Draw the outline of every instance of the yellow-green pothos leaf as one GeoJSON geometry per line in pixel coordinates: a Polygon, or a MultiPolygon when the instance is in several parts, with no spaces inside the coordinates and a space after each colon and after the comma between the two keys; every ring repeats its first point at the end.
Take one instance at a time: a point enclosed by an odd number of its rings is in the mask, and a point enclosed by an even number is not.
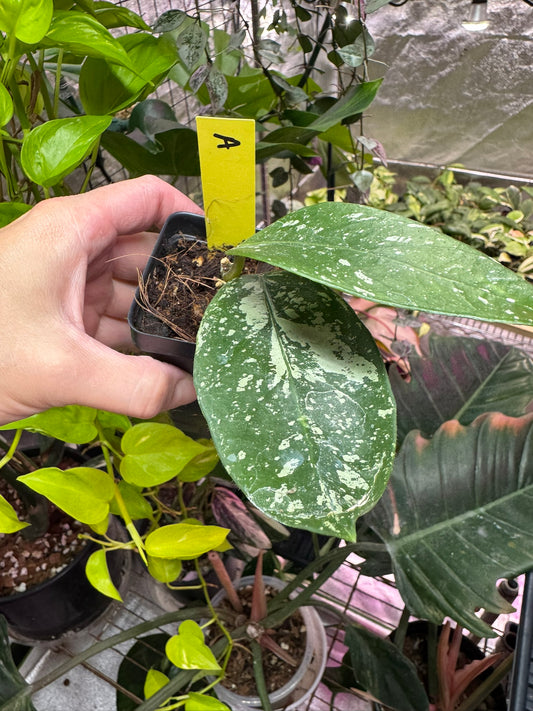
{"type": "Polygon", "coordinates": [[[0,31],[5,32],[9,35],[13,35],[19,40],[27,44],[33,44],[39,42],[46,33],[50,25],[53,12],[53,0],[3,0],[0,4],[0,31]]]}
{"type": "Polygon", "coordinates": [[[399,215],[363,205],[327,202],[306,207],[277,221],[253,235],[229,252],[264,261],[333,288],[383,304],[499,322],[533,325],[533,303],[531,285],[513,272],[477,250],[432,228],[399,215]]]}
{"type": "Polygon", "coordinates": [[[169,677],[162,672],[156,669],[149,669],[146,676],[144,687],[144,696],[146,700],[151,697],[169,682],[169,677]]]}
{"type": "Polygon", "coordinates": [[[80,467],[64,470],[54,467],[47,467],[18,477],[18,481],[22,482],[34,491],[45,496],[56,505],[71,516],[79,521],[90,525],[99,524],[103,521],[109,512],[109,503],[114,494],[114,482],[107,472],[87,467],[80,467]]]}
{"type": "MultiPolygon", "coordinates": [[[[149,502],[142,494],[137,487],[129,484],[125,481],[121,480],[118,485],[119,492],[122,498],[129,515],[132,521],[153,517],[153,511],[149,502]]],[[[115,498],[111,503],[111,513],[118,516],[121,516],[121,511],[115,498]]]]}
{"type": "Polygon", "coordinates": [[[0,426],[0,430],[22,429],[41,434],[74,444],[84,444],[92,441],[97,436],[98,431],[95,425],[96,410],[83,406],[73,405],[53,408],[9,424],[0,426]]]}
{"type": "Polygon", "coordinates": [[[10,95],[6,88],[3,84],[0,84],[0,128],[6,125],[10,120],[13,114],[13,103],[10,95]]]}
{"type": "Polygon", "coordinates": [[[225,469],[257,508],[284,524],[354,540],[356,517],[371,508],[382,495],[392,467],[395,445],[395,407],[387,375],[374,340],[350,307],[330,289],[289,273],[279,272],[262,275],[248,275],[232,281],[220,290],[207,309],[198,334],[194,378],[199,401],[225,469]]]}
{"type": "Polygon", "coordinates": [[[398,455],[387,491],[378,504],[365,518],[385,541],[393,562],[395,579],[402,597],[412,614],[439,624],[448,616],[481,637],[494,636],[492,629],[474,613],[479,608],[498,614],[511,612],[513,608],[497,593],[497,579],[513,577],[533,567],[531,500],[533,496],[533,470],[531,463],[533,440],[533,414],[516,418],[497,413],[485,413],[466,428],[453,419],[441,426],[430,440],[424,439],[416,429],[407,436],[398,455]]]}
{"type": "Polygon", "coordinates": [[[225,704],[216,698],[195,692],[189,692],[188,697],[185,703],[185,711],[231,711],[231,709],[225,704]]]}
{"type": "Polygon", "coordinates": [[[203,445],[190,438],[174,426],[161,423],[147,422],[138,424],[127,431],[122,439],[122,448],[125,455],[120,466],[120,472],[123,478],[129,483],[137,486],[148,487],[159,485],[177,476],[186,465],[197,456],[205,453],[207,448],[203,445]]]}
{"type": "Polygon", "coordinates": [[[113,582],[110,575],[107,563],[105,550],[101,549],[92,553],[86,563],[86,574],[89,581],[93,587],[103,594],[119,601],[122,601],[120,594],[113,582]]]}
{"type": "Polygon", "coordinates": [[[176,580],[182,572],[182,561],[179,559],[173,559],[157,558],[149,556],[147,558],[148,570],[151,576],[155,579],[163,583],[170,583],[176,580]]]}
{"type": "Polygon", "coordinates": [[[15,511],[11,504],[2,496],[0,496],[0,533],[13,533],[26,527],[30,524],[23,522],[19,520],[15,511]]]}
{"type": "Polygon", "coordinates": [[[168,657],[173,664],[179,668],[184,669],[199,669],[209,671],[220,671],[221,668],[210,649],[205,643],[202,630],[195,621],[189,620],[180,624],[178,634],[170,638],[166,644],[165,651],[168,657]]]}
{"type": "Polygon", "coordinates": [[[50,187],[56,184],[78,166],[86,157],[92,148],[95,142],[111,123],[111,116],[78,116],[51,120],[33,129],[24,139],[21,154],[21,164],[26,175],[34,182],[45,187],[50,187]]]}
{"type": "Polygon", "coordinates": [[[146,551],[148,555],[157,558],[171,559],[175,558],[187,560],[196,558],[221,545],[226,539],[229,529],[216,526],[184,523],[178,523],[160,527],[148,535],[145,542],[146,551]]]}

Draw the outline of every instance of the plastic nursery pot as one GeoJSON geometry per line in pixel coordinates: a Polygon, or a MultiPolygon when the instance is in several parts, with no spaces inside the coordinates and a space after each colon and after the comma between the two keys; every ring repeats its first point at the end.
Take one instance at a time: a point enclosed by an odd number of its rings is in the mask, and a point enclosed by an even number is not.
{"type": "MultiPolygon", "coordinates": [[[[144,309],[141,304],[138,288],[128,315],[128,320],[134,343],[145,353],[163,361],[168,362],[192,374],[195,349],[195,343],[170,336],[168,327],[144,309]]],[[[171,215],[165,222],[151,256],[144,270],[142,277],[145,283],[160,259],[177,250],[177,242],[184,237],[194,240],[206,241],[205,219],[196,213],[180,212],[171,215]]]]}
{"type": "MultiPolygon", "coordinates": [[[[101,616],[113,600],[97,591],[89,582],[85,573],[85,565],[91,553],[97,549],[97,543],[89,542],[75,559],[54,577],[25,591],[0,598],[0,612],[6,619],[10,634],[17,639],[27,642],[53,640],[70,631],[77,631],[87,626],[101,616]]],[[[116,550],[107,554],[108,565],[113,582],[117,588],[125,572],[128,551],[116,550]]],[[[113,521],[112,526],[119,526],[118,521],[113,521]]]]}
{"type": "MultiPolygon", "coordinates": [[[[141,304],[139,288],[129,310],[128,319],[133,341],[141,351],[159,360],[170,363],[192,374],[195,350],[195,343],[171,336],[169,328],[162,322],[143,308],[141,304]]],[[[193,213],[179,212],[169,216],[162,229],[151,256],[144,270],[142,277],[145,284],[160,259],[176,251],[178,241],[184,238],[205,241],[206,237],[205,220],[202,216],[193,213]]],[[[172,410],[171,415],[174,425],[192,438],[211,437],[197,401],[190,404],[172,410]]]]}
{"type": "MultiPolygon", "coordinates": [[[[268,695],[273,709],[284,709],[284,711],[295,711],[306,707],[306,703],[310,700],[322,678],[327,663],[327,641],[324,626],[317,611],[309,606],[304,606],[299,609],[306,628],[306,643],[304,655],[300,664],[291,680],[284,686],[268,695]]],[[[234,711],[246,711],[253,708],[262,708],[260,698],[256,696],[241,696],[226,688],[220,683],[213,687],[217,697],[234,711]]],[[[264,584],[278,590],[284,589],[286,583],[277,578],[264,576],[264,584]]],[[[238,583],[238,589],[253,584],[255,576],[244,576],[238,583]]],[[[225,590],[220,590],[212,599],[212,603],[215,607],[226,597],[225,590]]]]}

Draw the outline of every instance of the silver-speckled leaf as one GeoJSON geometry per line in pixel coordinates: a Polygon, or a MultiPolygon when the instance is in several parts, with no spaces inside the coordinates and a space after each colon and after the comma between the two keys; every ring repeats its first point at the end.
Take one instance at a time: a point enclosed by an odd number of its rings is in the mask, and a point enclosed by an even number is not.
{"type": "Polygon", "coordinates": [[[382,304],[499,322],[533,324],[533,292],[531,286],[511,271],[475,249],[431,228],[404,217],[366,206],[342,203],[322,203],[304,208],[277,221],[243,242],[230,252],[261,260],[329,286],[382,304]]]}
{"type": "Polygon", "coordinates": [[[254,505],[281,523],[354,540],[356,517],[371,508],[382,495],[392,467],[395,443],[395,405],[382,361],[372,337],[345,302],[331,290],[286,272],[241,277],[223,287],[208,307],[199,330],[195,359],[195,381],[198,399],[224,466],[254,505]]]}

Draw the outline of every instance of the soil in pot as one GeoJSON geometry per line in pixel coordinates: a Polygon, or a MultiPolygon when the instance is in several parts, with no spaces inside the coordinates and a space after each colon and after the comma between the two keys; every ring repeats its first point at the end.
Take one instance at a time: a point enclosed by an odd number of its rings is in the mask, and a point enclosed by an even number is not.
{"type": "MultiPolygon", "coordinates": [[[[171,243],[157,258],[157,262],[146,279],[139,286],[139,300],[142,307],[139,322],[135,325],[141,331],[156,335],[175,338],[194,343],[199,326],[205,310],[221,284],[221,273],[225,259],[229,267],[229,261],[224,252],[208,249],[205,242],[183,238],[171,243]]],[[[253,260],[246,260],[243,273],[260,273],[270,269],[270,266],[253,260]]]]}
{"type": "MultiPolygon", "coordinates": [[[[274,630],[269,630],[269,636],[294,659],[297,666],[293,666],[268,650],[263,649],[263,663],[264,675],[268,693],[270,694],[284,686],[291,680],[304,655],[306,640],[306,628],[301,614],[297,611],[274,630]]],[[[233,649],[222,685],[239,696],[258,696],[255,680],[252,661],[252,653],[246,641],[239,640],[233,649]]],[[[252,589],[251,585],[238,591],[244,609],[242,613],[236,613],[226,598],[216,606],[228,621],[226,625],[230,632],[244,623],[250,616],[252,589]]],[[[266,587],[267,601],[276,593],[272,588],[266,587]]],[[[213,634],[210,639],[213,643],[216,638],[213,634]]]]}

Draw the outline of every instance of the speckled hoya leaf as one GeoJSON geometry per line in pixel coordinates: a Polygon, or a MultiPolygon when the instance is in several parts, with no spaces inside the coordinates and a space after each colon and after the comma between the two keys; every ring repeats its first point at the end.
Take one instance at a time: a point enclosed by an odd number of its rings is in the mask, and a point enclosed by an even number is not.
{"type": "Polygon", "coordinates": [[[395,408],[384,366],[371,336],[348,305],[331,290],[287,272],[244,276],[225,285],[208,307],[200,327],[195,358],[195,383],[199,400],[224,467],[256,507],[281,523],[354,540],[356,517],[371,508],[382,495],[392,466],[395,438],[395,408]]]}
{"type": "Polygon", "coordinates": [[[256,258],[336,289],[387,305],[507,323],[533,324],[533,302],[531,286],[511,271],[475,249],[431,228],[404,217],[366,206],[342,203],[322,203],[304,208],[277,221],[244,241],[229,253],[256,258]]]}

